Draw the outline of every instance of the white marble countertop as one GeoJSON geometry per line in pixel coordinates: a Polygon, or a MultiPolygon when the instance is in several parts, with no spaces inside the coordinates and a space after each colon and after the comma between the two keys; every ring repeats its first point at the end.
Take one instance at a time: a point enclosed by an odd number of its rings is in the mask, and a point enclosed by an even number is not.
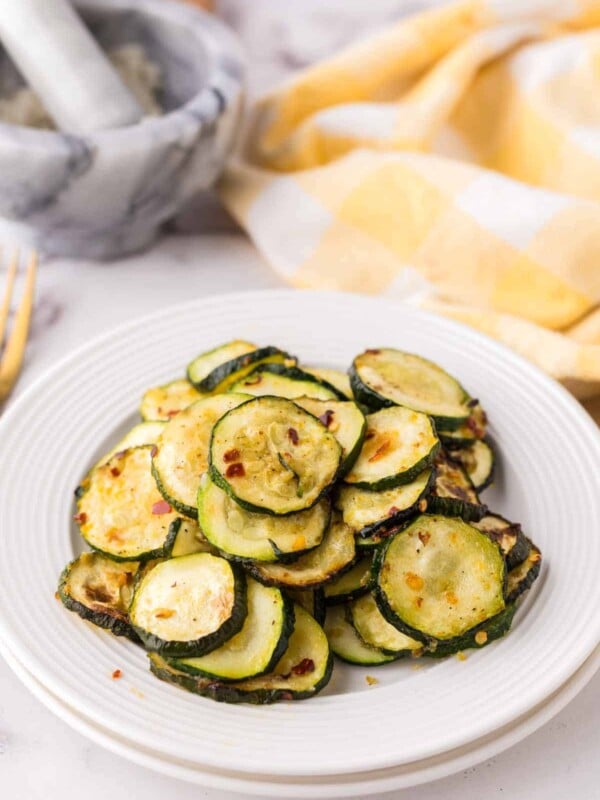
{"type": "MultiPolygon", "coordinates": [[[[122,321],[192,297],[212,293],[279,286],[278,281],[243,237],[230,234],[166,237],[150,253],[109,265],[67,262],[47,263],[41,267],[36,318],[26,365],[15,399],[24,388],[64,353],[122,321]]],[[[240,800],[240,795],[230,795],[186,784],[148,771],[106,751],[71,730],[31,696],[0,658],[0,797],[15,800],[128,800],[133,796],[150,800],[163,800],[168,797],[180,800],[240,800]]],[[[446,779],[392,795],[399,800],[457,800],[499,797],[515,800],[562,800],[566,797],[588,800],[600,797],[600,760],[598,756],[600,717],[600,675],[596,676],[580,696],[552,721],[516,747],[479,766],[446,779]]]]}

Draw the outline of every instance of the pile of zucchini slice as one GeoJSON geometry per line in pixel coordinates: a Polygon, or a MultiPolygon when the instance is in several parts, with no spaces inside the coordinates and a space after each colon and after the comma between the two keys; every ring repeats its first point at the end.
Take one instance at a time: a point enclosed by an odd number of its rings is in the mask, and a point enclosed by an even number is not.
{"type": "Polygon", "coordinates": [[[65,567],[59,582],[59,596],[65,606],[93,624],[145,647],[152,672],[161,680],[221,702],[269,703],[313,697],[330,681],[334,655],[351,664],[374,666],[405,657],[444,657],[469,648],[480,648],[509,631],[517,603],[539,574],[542,554],[517,525],[488,510],[478,496],[493,480],[495,452],[486,434],[487,420],[481,405],[448,373],[423,357],[388,348],[367,350],[355,358],[347,375],[335,370],[299,366],[295,357],[276,347],[235,340],[200,355],[188,365],[186,378],[147,390],[141,401],[142,420],[95,464],[76,490],[76,523],[90,549],[65,567]]]}

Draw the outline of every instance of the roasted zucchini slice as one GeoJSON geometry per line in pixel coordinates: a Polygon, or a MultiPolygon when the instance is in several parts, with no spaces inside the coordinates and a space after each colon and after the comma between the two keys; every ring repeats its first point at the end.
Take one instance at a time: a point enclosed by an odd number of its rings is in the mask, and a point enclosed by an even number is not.
{"type": "Polygon", "coordinates": [[[152,473],[161,494],[169,503],[181,513],[194,519],[197,519],[197,494],[201,475],[207,471],[210,439],[214,425],[224,414],[247,400],[247,396],[228,394],[208,397],[194,403],[180,413],[166,424],[153,450],[152,473]]]}
{"type": "Polygon", "coordinates": [[[381,612],[390,623],[409,636],[425,642],[432,640],[445,641],[461,638],[471,629],[504,610],[505,562],[498,545],[485,534],[459,519],[433,515],[422,515],[385,542],[373,559],[374,593],[381,612]]]}
{"type": "Polygon", "coordinates": [[[285,592],[295,604],[299,605],[306,611],[322,626],[325,620],[326,607],[324,591],[321,587],[313,589],[303,590],[286,588],[285,592]]]}
{"type": "Polygon", "coordinates": [[[487,427],[487,416],[479,402],[475,400],[469,401],[470,413],[468,419],[457,428],[453,430],[446,430],[437,428],[438,435],[442,443],[447,449],[452,450],[459,448],[468,447],[473,444],[478,440],[485,438],[487,427]]]}
{"type": "Polygon", "coordinates": [[[280,363],[287,362],[291,365],[296,363],[296,359],[275,347],[270,346],[259,348],[247,342],[237,340],[221,346],[198,356],[188,365],[187,372],[188,379],[199,391],[212,393],[226,391],[232,384],[241,379],[260,364],[269,363],[280,363]]]}
{"type": "Polygon", "coordinates": [[[512,523],[498,515],[487,515],[480,520],[472,523],[475,527],[484,532],[498,544],[506,560],[507,569],[511,570],[526,559],[530,552],[531,542],[523,533],[520,524],[512,523]]]}
{"type": "Polygon", "coordinates": [[[75,517],[82,536],[93,549],[113,559],[122,561],[141,560],[168,557],[181,523],[179,516],[161,496],[151,475],[151,446],[144,446],[130,449],[117,453],[105,464],[93,470],[77,490],[77,513],[75,517]]]}
{"type": "Polygon", "coordinates": [[[247,616],[240,631],[220,647],[201,657],[182,659],[169,659],[170,664],[177,669],[190,674],[216,678],[228,681],[234,681],[262,675],[272,670],[278,662],[287,648],[289,638],[294,628],[294,613],[292,601],[284,596],[279,589],[264,586],[249,577],[247,585],[247,616]]]}
{"type": "Polygon", "coordinates": [[[491,443],[487,440],[478,440],[468,447],[460,449],[452,452],[452,457],[461,464],[463,468],[469,477],[476,491],[481,492],[492,483],[494,475],[495,461],[495,455],[491,443]]]}
{"type": "Polygon", "coordinates": [[[542,563],[542,552],[529,540],[530,550],[525,560],[520,564],[511,569],[508,573],[506,584],[506,603],[513,603],[530,588],[539,575],[542,563]]]}
{"type": "Polygon", "coordinates": [[[471,629],[461,636],[448,641],[433,641],[423,650],[423,655],[434,658],[444,658],[469,649],[479,649],[504,636],[510,629],[516,609],[516,605],[512,604],[496,615],[471,629]]]}
{"type": "Polygon", "coordinates": [[[342,511],[343,519],[355,532],[361,538],[369,538],[378,532],[396,526],[402,521],[419,512],[423,513],[426,509],[426,498],[433,484],[434,474],[431,469],[425,469],[413,482],[384,491],[372,491],[351,486],[342,486],[339,490],[335,502],[336,507],[342,511]]]}
{"type": "Polygon", "coordinates": [[[458,516],[467,521],[477,521],[488,513],[487,507],[480,502],[478,495],[470,479],[460,463],[451,458],[447,452],[440,451],[435,460],[435,480],[428,499],[428,510],[435,514],[440,514],[453,517],[458,516]]]}
{"type": "Polygon", "coordinates": [[[340,370],[328,368],[307,367],[303,367],[304,370],[320,379],[324,383],[332,387],[336,390],[341,399],[352,399],[353,396],[348,375],[340,370]]]}
{"type": "Polygon", "coordinates": [[[235,382],[231,387],[231,391],[258,396],[270,395],[292,399],[303,397],[309,397],[322,400],[339,399],[339,394],[333,387],[329,387],[315,376],[296,367],[290,367],[283,364],[271,363],[260,365],[243,378],[235,382]]]}
{"type": "Polygon", "coordinates": [[[248,511],[240,506],[206,474],[201,479],[198,497],[198,515],[200,525],[207,539],[227,557],[266,562],[290,560],[318,546],[322,541],[329,524],[330,514],[330,503],[325,498],[310,509],[281,517],[248,511]]]}
{"type": "Polygon", "coordinates": [[[118,636],[125,636],[138,644],[140,640],[130,624],[128,612],[135,576],[139,566],[139,562],[116,562],[98,553],[85,552],[67,565],[60,576],[58,594],[65,607],[97,626],[108,630],[118,636]]]}
{"type": "Polygon", "coordinates": [[[395,657],[365,643],[348,620],[345,606],[339,605],[328,608],[324,627],[332,652],[339,658],[347,663],[364,666],[376,666],[394,661],[395,657]]]}
{"type": "Polygon", "coordinates": [[[389,348],[367,350],[355,358],[350,369],[350,382],[357,401],[375,409],[393,406],[402,406],[431,416],[440,428],[453,430],[466,421],[470,413],[468,394],[456,379],[432,362],[420,356],[389,348]]]}
{"type": "Polygon", "coordinates": [[[143,422],[136,425],[123,436],[112,449],[97,461],[96,468],[104,464],[117,454],[131,448],[155,444],[163,430],[165,423],[160,421],[153,422],[143,422]]]}
{"type": "Polygon", "coordinates": [[[306,589],[321,586],[334,579],[344,571],[350,568],[354,560],[356,551],[354,537],[350,528],[338,517],[334,516],[328,531],[319,547],[302,556],[291,564],[274,563],[270,564],[253,563],[247,566],[252,575],[264,584],[288,588],[306,589]]]}
{"type": "Polygon", "coordinates": [[[423,643],[405,634],[389,623],[382,614],[372,594],[369,593],[351,602],[348,607],[350,618],[354,628],[365,643],[380,650],[385,653],[397,657],[420,654],[423,649],[423,643]]]}
{"type": "Polygon", "coordinates": [[[247,510],[284,515],[307,509],[316,504],[333,483],[339,471],[342,452],[341,447],[333,435],[315,418],[288,399],[267,396],[254,398],[228,412],[214,427],[210,447],[210,477],[247,510]]]}
{"type": "Polygon", "coordinates": [[[318,623],[300,606],[294,608],[295,616],[294,631],[290,637],[287,649],[273,671],[262,676],[234,682],[223,682],[210,678],[190,675],[176,669],[154,652],[149,655],[151,670],[158,678],[197,694],[222,702],[236,703],[267,704],[283,701],[300,700],[313,697],[327,685],[331,676],[333,663],[326,635],[318,623]]]}
{"type": "Polygon", "coordinates": [[[143,394],[140,410],[142,418],[147,421],[167,421],[194,402],[202,398],[202,395],[188,380],[182,379],[149,389],[143,394]]]}
{"type": "Polygon", "coordinates": [[[365,416],[355,403],[346,401],[328,401],[309,398],[299,398],[294,401],[307,411],[317,417],[334,436],[342,447],[342,455],[341,474],[345,474],[353,465],[360,453],[367,427],[365,416]]]}
{"type": "Polygon", "coordinates": [[[199,553],[160,562],[146,572],[136,588],[129,612],[131,623],[146,648],[166,656],[183,657],[204,655],[219,647],[241,630],[247,614],[246,578],[237,566],[226,560],[208,553],[199,553]]]}
{"type": "Polygon", "coordinates": [[[382,491],[412,482],[431,464],[440,446],[433,424],[428,416],[402,407],[395,407],[383,409],[366,417],[367,429],[361,451],[351,470],[345,477],[345,482],[358,487],[375,491],[382,491]]]}
{"type": "Polygon", "coordinates": [[[359,560],[350,570],[344,573],[333,581],[327,584],[324,588],[325,602],[329,605],[339,604],[360,597],[368,592],[371,578],[371,569],[372,559],[369,554],[359,560]]]}

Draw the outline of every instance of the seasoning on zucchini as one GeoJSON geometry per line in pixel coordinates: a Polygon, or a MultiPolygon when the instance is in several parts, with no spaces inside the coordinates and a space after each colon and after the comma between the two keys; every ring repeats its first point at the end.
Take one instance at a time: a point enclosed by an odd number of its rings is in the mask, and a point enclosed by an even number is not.
{"type": "Polygon", "coordinates": [[[324,426],[335,436],[342,448],[342,455],[341,474],[345,474],[353,465],[360,453],[367,427],[365,416],[355,403],[346,401],[339,401],[319,400],[305,397],[295,399],[296,403],[321,421],[324,426]]]}
{"type": "Polygon", "coordinates": [[[210,447],[210,477],[247,510],[283,515],[307,509],[316,504],[333,483],[339,471],[342,452],[338,441],[318,420],[291,401],[283,398],[266,396],[254,398],[228,412],[213,428],[210,447]]]}
{"type": "Polygon", "coordinates": [[[328,500],[322,500],[310,509],[281,517],[248,511],[240,506],[206,474],[201,479],[198,495],[198,515],[200,525],[207,539],[227,557],[265,562],[282,561],[293,559],[318,546],[322,541],[330,520],[330,506],[328,500]]]}
{"type": "Polygon", "coordinates": [[[214,425],[224,414],[247,400],[247,396],[232,394],[211,396],[192,404],[167,423],[153,449],[152,472],[159,490],[164,498],[181,513],[194,519],[197,519],[197,494],[201,475],[207,471],[210,439],[214,425]]]}
{"type": "Polygon", "coordinates": [[[372,559],[369,554],[359,560],[351,569],[325,586],[324,591],[326,602],[329,605],[339,604],[359,597],[368,592],[371,575],[371,567],[372,559]]]}
{"type": "Polygon", "coordinates": [[[143,395],[140,408],[140,414],[145,421],[167,421],[194,402],[202,398],[202,394],[186,379],[179,379],[166,384],[148,389],[143,395]]]}
{"type": "Polygon", "coordinates": [[[278,348],[270,346],[259,348],[245,341],[236,340],[199,355],[188,365],[187,372],[188,380],[201,392],[224,392],[234,383],[242,378],[260,364],[269,363],[282,363],[287,362],[291,365],[296,363],[296,359],[278,348]]]}
{"type": "Polygon", "coordinates": [[[469,522],[478,520],[487,514],[488,510],[480,501],[477,493],[470,479],[460,463],[451,458],[449,454],[443,450],[438,453],[435,462],[435,478],[431,493],[428,498],[428,510],[434,513],[453,517],[458,516],[469,522]]]}
{"type": "Polygon", "coordinates": [[[335,388],[328,385],[315,376],[294,366],[289,367],[284,364],[276,363],[267,363],[257,367],[245,377],[235,382],[231,387],[232,391],[258,396],[270,395],[292,399],[303,397],[309,397],[322,400],[339,399],[339,394],[335,388]]]}
{"type": "Polygon", "coordinates": [[[441,429],[453,430],[466,421],[470,413],[469,396],[460,383],[436,364],[420,356],[389,348],[367,350],[355,358],[350,370],[350,380],[354,395],[358,401],[374,409],[392,406],[401,406],[430,415],[441,429]]]}
{"type": "Polygon", "coordinates": [[[247,585],[247,616],[240,631],[218,648],[201,657],[178,659],[169,659],[169,663],[177,669],[192,675],[200,675],[228,681],[240,680],[265,674],[274,668],[287,648],[289,638],[294,628],[294,611],[292,601],[283,596],[280,590],[263,586],[249,577],[247,585]]]}
{"type": "Polygon", "coordinates": [[[77,512],[75,519],[79,526],[82,537],[95,550],[113,559],[125,561],[154,559],[168,556],[181,523],[179,516],[159,493],[150,471],[151,459],[151,446],[142,446],[117,453],[105,464],[92,471],[77,490],[77,512]]]}
{"type": "Polygon", "coordinates": [[[427,508],[426,499],[433,482],[434,475],[432,469],[425,469],[413,482],[383,491],[372,491],[351,486],[341,486],[334,503],[342,512],[344,520],[360,538],[368,538],[379,531],[390,529],[409,517],[419,512],[423,513],[427,508]]]}
{"type": "Polygon", "coordinates": [[[311,615],[296,605],[294,631],[290,637],[287,649],[273,671],[262,676],[234,682],[224,682],[210,678],[189,675],[173,667],[156,653],[149,654],[151,670],[158,678],[200,695],[222,702],[235,703],[268,704],[282,701],[303,700],[314,696],[326,686],[330,679],[333,667],[333,662],[327,638],[323,630],[311,615]]]}
{"type": "Polygon", "coordinates": [[[198,553],[160,562],[146,573],[136,588],[129,612],[131,623],[147,649],[169,656],[178,657],[201,656],[219,647],[241,630],[247,613],[245,575],[231,562],[208,553],[198,553]]]}
{"type": "Polygon", "coordinates": [[[476,440],[471,446],[452,452],[452,457],[460,463],[472,482],[474,487],[478,492],[482,491],[492,483],[494,475],[495,461],[495,457],[493,448],[489,440],[476,440]]]}
{"type": "Polygon", "coordinates": [[[530,588],[539,575],[541,569],[542,559],[541,551],[530,541],[530,550],[525,560],[520,564],[511,569],[507,575],[506,588],[506,603],[513,603],[530,588]]]}
{"type": "Polygon", "coordinates": [[[358,487],[375,491],[382,491],[412,482],[431,464],[440,446],[433,424],[428,416],[402,407],[395,407],[383,409],[367,416],[367,428],[363,445],[357,460],[345,478],[345,482],[358,487]]]}
{"type": "Polygon", "coordinates": [[[506,605],[504,610],[473,628],[458,638],[447,641],[431,641],[423,651],[423,655],[434,658],[444,658],[469,649],[480,649],[505,635],[510,629],[516,609],[516,605],[506,605]]]}
{"type": "Polygon", "coordinates": [[[290,588],[306,589],[321,586],[334,579],[353,564],[356,552],[354,538],[351,530],[339,517],[334,516],[322,542],[318,547],[289,564],[276,563],[270,564],[253,563],[248,566],[251,574],[264,584],[290,588]]]}
{"type": "Polygon", "coordinates": [[[117,636],[125,636],[136,643],[140,641],[130,624],[128,612],[134,579],[139,566],[138,562],[115,562],[98,553],[85,552],[67,565],[60,576],[58,594],[65,607],[97,626],[108,630],[117,636]]]}
{"type": "Polygon", "coordinates": [[[394,661],[395,657],[365,643],[361,638],[347,617],[345,606],[339,605],[328,608],[324,626],[332,652],[339,658],[348,663],[363,666],[377,666],[394,661]]]}
{"type": "Polygon", "coordinates": [[[498,545],[483,533],[459,519],[433,515],[423,515],[385,542],[374,558],[374,591],[377,603],[385,618],[402,632],[426,643],[432,640],[461,640],[470,629],[504,610],[505,562],[498,545]]]}

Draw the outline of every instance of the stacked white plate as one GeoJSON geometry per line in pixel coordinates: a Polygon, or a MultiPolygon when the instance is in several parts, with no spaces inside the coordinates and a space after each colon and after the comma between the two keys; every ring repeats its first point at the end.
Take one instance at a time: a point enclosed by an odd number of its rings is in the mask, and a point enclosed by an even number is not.
{"type": "Polygon", "coordinates": [[[115,331],[75,352],[22,396],[0,423],[0,523],[4,551],[0,564],[0,637],[5,654],[17,674],[41,700],[81,732],[114,751],[160,771],[212,787],[280,797],[331,797],[373,793],[403,787],[445,775],[484,759],[521,739],[553,715],[580,690],[598,667],[600,538],[590,534],[600,528],[600,436],[596,427],[569,394],[522,359],[472,330],[416,310],[384,301],[329,293],[277,291],[215,297],[166,310],[115,331]],[[263,707],[229,706],[187,694],[152,677],[142,650],[84,623],[53,599],[59,572],[81,547],[71,523],[73,489],[89,466],[135,421],[138,399],[146,387],[177,377],[196,353],[234,337],[280,345],[308,364],[346,368],[355,354],[370,346],[394,346],[428,356],[456,375],[485,406],[501,459],[496,484],[484,497],[491,509],[520,522],[544,552],[543,573],[506,638],[460,660],[400,662],[369,670],[336,664],[330,686],[314,700],[263,707]],[[122,669],[122,680],[111,680],[113,670],[122,669]],[[366,682],[367,673],[377,678],[375,686],[366,682]]]}

